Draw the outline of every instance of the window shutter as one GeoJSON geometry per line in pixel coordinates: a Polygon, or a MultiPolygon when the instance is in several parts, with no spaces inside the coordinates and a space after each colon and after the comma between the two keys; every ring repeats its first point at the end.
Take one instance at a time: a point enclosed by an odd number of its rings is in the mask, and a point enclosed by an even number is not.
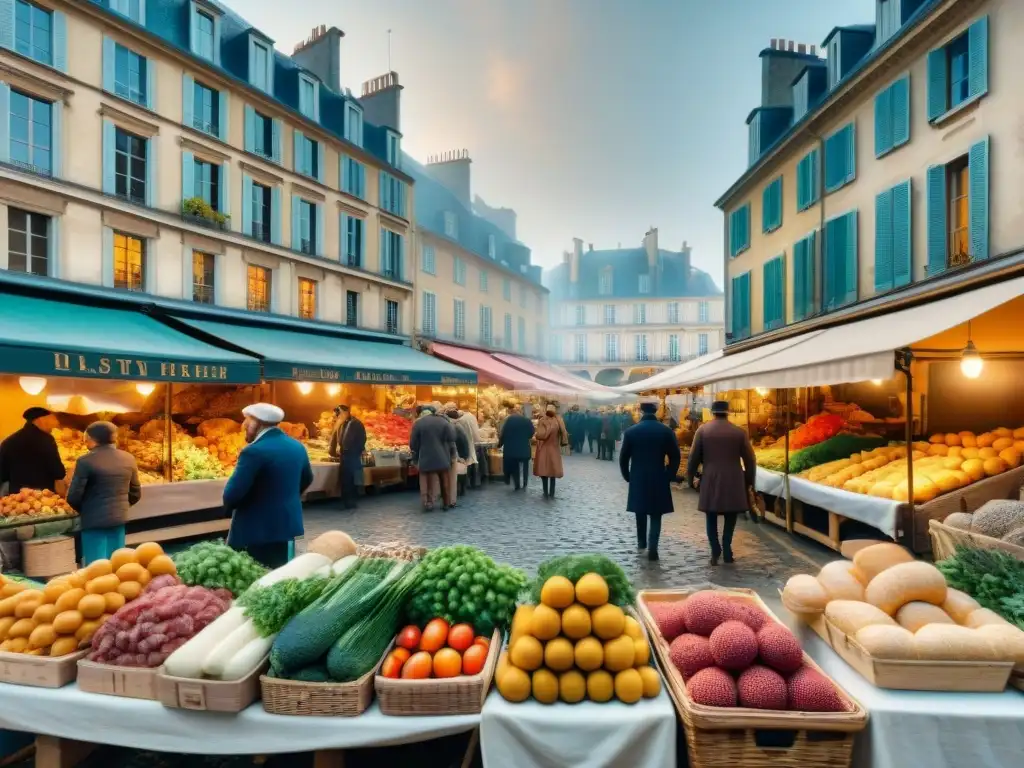
{"type": "Polygon", "coordinates": [[[303,152],[304,134],[300,131],[295,129],[293,140],[293,170],[297,173],[306,173],[303,160],[303,152]]]}
{"type": "Polygon", "coordinates": [[[229,142],[230,132],[230,103],[229,92],[225,90],[221,90],[218,95],[219,97],[219,139],[225,143],[229,142]]]}
{"type": "Polygon", "coordinates": [[[154,135],[147,140],[146,149],[146,178],[145,201],[147,206],[154,208],[159,207],[159,186],[158,173],[160,165],[158,136],[154,135]]]}
{"type": "Polygon", "coordinates": [[[772,326],[774,318],[775,307],[774,304],[775,260],[773,259],[766,262],[763,266],[763,273],[762,280],[763,286],[762,309],[762,324],[764,330],[769,330],[772,326]]]}
{"type": "Polygon", "coordinates": [[[928,120],[933,121],[942,116],[948,110],[948,86],[947,55],[944,47],[929,52],[927,60],[928,91],[927,98],[928,120]]]}
{"type": "Polygon", "coordinates": [[[194,101],[195,97],[194,88],[194,80],[190,75],[184,74],[182,82],[182,124],[188,127],[193,127],[194,121],[194,101]]]}
{"type": "Polygon", "coordinates": [[[823,160],[820,149],[816,148],[810,155],[809,167],[810,181],[809,187],[810,193],[809,204],[813,204],[818,201],[822,193],[821,184],[822,169],[821,164],[823,160]]]}
{"type": "MultiPolygon", "coordinates": [[[[231,200],[230,187],[230,182],[231,168],[228,161],[226,161],[220,165],[219,192],[219,212],[226,216],[230,217],[231,200]]],[[[227,229],[231,229],[230,219],[225,226],[227,229]]]]}
{"type": "Polygon", "coordinates": [[[388,176],[382,169],[379,173],[379,196],[380,202],[379,207],[385,210],[390,210],[390,186],[388,183],[388,176]]]}
{"type": "Polygon", "coordinates": [[[747,272],[743,277],[742,285],[743,287],[743,302],[742,306],[743,332],[744,336],[750,336],[751,314],[750,308],[751,302],[750,289],[751,273],[747,272]]]}
{"type": "Polygon", "coordinates": [[[969,217],[971,252],[973,260],[984,260],[989,258],[989,139],[987,138],[971,146],[969,153],[969,217]]]}
{"type": "Polygon", "coordinates": [[[892,216],[893,226],[892,230],[893,242],[893,287],[900,287],[910,283],[912,274],[912,249],[911,202],[912,181],[907,181],[892,188],[892,216]]]}
{"type": "Polygon", "coordinates": [[[184,151],[182,154],[182,199],[186,200],[196,196],[195,185],[195,167],[194,156],[192,152],[184,151]]]}
{"type": "Polygon", "coordinates": [[[805,275],[807,267],[807,238],[795,242],[793,254],[794,267],[793,272],[793,310],[794,320],[801,320],[806,314],[806,298],[805,285],[806,279],[805,275]]]}
{"type": "Polygon", "coordinates": [[[316,214],[316,240],[314,252],[317,255],[322,257],[326,255],[324,239],[324,207],[322,203],[318,203],[315,208],[316,214]]]}
{"type": "Polygon", "coordinates": [[[101,281],[103,286],[110,288],[114,286],[114,258],[113,254],[114,244],[114,235],[113,230],[109,227],[102,227],[101,244],[102,254],[101,252],[102,272],[101,281]]]}
{"type": "Polygon", "coordinates": [[[894,243],[893,232],[894,228],[893,213],[893,190],[888,190],[881,193],[876,197],[875,212],[875,256],[874,273],[875,291],[881,293],[892,289],[893,285],[894,243]]]}
{"type": "Polygon", "coordinates": [[[158,65],[156,60],[152,59],[145,59],[146,79],[146,89],[145,106],[151,110],[156,111],[158,103],[157,100],[157,71],[158,65]]]}
{"type": "Polygon", "coordinates": [[[356,163],[356,167],[358,182],[358,188],[356,192],[357,196],[365,200],[366,189],[365,182],[365,166],[361,163],[356,163]]]}
{"type": "Polygon", "coordinates": [[[252,236],[252,214],[253,206],[252,202],[253,190],[253,180],[248,174],[242,173],[242,233],[246,236],[252,236]]]}
{"type": "Polygon", "coordinates": [[[282,137],[281,121],[276,118],[272,120],[272,160],[276,163],[283,164],[282,137]]]}
{"type": "Polygon", "coordinates": [[[843,148],[844,160],[844,173],[843,182],[848,183],[854,181],[856,177],[856,125],[852,123],[844,128],[843,148]]]}
{"type": "Polygon", "coordinates": [[[104,120],[102,131],[102,153],[103,175],[103,193],[111,195],[115,194],[116,185],[115,178],[115,152],[116,128],[113,122],[109,120],[104,120]]]}
{"type": "Polygon", "coordinates": [[[859,293],[859,280],[858,215],[858,211],[852,211],[845,216],[844,256],[844,277],[843,281],[845,292],[841,295],[843,305],[856,303],[859,293]]]}
{"type": "Polygon", "coordinates": [[[52,25],[53,67],[62,72],[67,72],[67,25],[65,13],[54,10],[51,17],[52,25]]]}
{"type": "Polygon", "coordinates": [[[15,6],[14,0],[0,0],[0,47],[10,49],[14,48],[15,6]]]}
{"type": "Polygon", "coordinates": [[[0,81],[0,162],[10,162],[10,86],[6,83],[0,81]]]}
{"type": "Polygon", "coordinates": [[[116,44],[113,39],[105,36],[102,43],[102,70],[103,90],[111,93],[115,93],[116,83],[116,44]]]}
{"type": "Polygon", "coordinates": [[[348,221],[349,217],[342,211],[339,215],[339,261],[343,264],[348,264],[348,221]]]}
{"type": "Polygon", "coordinates": [[[820,310],[820,299],[816,303],[815,292],[818,282],[817,271],[819,267],[820,255],[823,246],[817,242],[819,236],[825,237],[820,231],[814,231],[807,236],[805,263],[806,263],[804,292],[805,298],[805,316],[809,316],[820,310]]]}
{"type": "Polygon", "coordinates": [[[61,259],[62,255],[61,240],[61,217],[57,216],[51,216],[49,224],[49,236],[47,258],[48,262],[47,269],[48,276],[58,278],[61,276],[61,259]]]}
{"type": "Polygon", "coordinates": [[[325,173],[325,147],[323,141],[318,141],[317,144],[318,149],[317,174],[316,178],[320,183],[324,183],[325,173]]]}
{"type": "Polygon", "coordinates": [[[830,311],[835,308],[839,291],[839,265],[845,231],[840,225],[841,219],[832,219],[826,223],[823,244],[824,286],[824,294],[822,298],[822,310],[830,311]]]}
{"type": "Polygon", "coordinates": [[[988,16],[984,16],[970,26],[968,32],[969,66],[968,70],[969,78],[969,97],[978,97],[988,92],[988,16]]]}
{"type": "Polygon", "coordinates": [[[271,219],[270,223],[271,233],[271,242],[276,245],[283,245],[281,234],[282,201],[280,188],[275,186],[271,190],[271,219]]]}
{"type": "Polygon", "coordinates": [[[300,215],[300,210],[301,198],[297,195],[292,195],[291,200],[291,249],[297,251],[301,250],[301,246],[300,215]]]}
{"type": "Polygon", "coordinates": [[[947,258],[946,167],[941,165],[929,167],[927,173],[927,269],[929,277],[939,274],[946,270],[947,258]]]}
{"type": "Polygon", "coordinates": [[[893,149],[893,90],[891,86],[886,88],[876,95],[874,105],[874,126],[875,132],[874,141],[876,158],[893,149]]]}
{"type": "Polygon", "coordinates": [[[244,105],[244,149],[248,152],[255,152],[256,143],[255,130],[256,112],[250,105],[244,105]]]}
{"type": "Polygon", "coordinates": [[[910,141],[910,124],[911,120],[910,103],[910,79],[908,75],[895,82],[890,88],[891,94],[891,113],[892,121],[891,125],[892,147],[898,147],[910,141]]]}
{"type": "Polygon", "coordinates": [[[54,178],[62,178],[63,116],[63,102],[58,100],[52,103],[51,112],[51,173],[54,178]]]}

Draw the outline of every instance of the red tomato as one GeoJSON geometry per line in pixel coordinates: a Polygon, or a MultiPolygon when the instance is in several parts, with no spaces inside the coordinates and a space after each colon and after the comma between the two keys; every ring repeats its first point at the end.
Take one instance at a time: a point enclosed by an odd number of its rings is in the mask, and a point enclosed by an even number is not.
{"type": "Polygon", "coordinates": [[[418,627],[414,625],[408,625],[401,630],[397,637],[396,646],[412,651],[416,651],[420,643],[421,633],[418,627]]]}
{"type": "Polygon", "coordinates": [[[483,636],[479,636],[474,639],[474,644],[483,646],[485,649],[489,649],[490,645],[490,639],[483,636]]]}
{"type": "Polygon", "coordinates": [[[462,659],[462,672],[466,675],[475,675],[480,673],[484,669],[488,654],[488,649],[485,645],[473,643],[464,653],[462,659]]]}
{"type": "Polygon", "coordinates": [[[432,669],[432,659],[430,654],[424,651],[420,651],[410,656],[401,668],[401,677],[404,679],[425,679],[430,677],[432,669]]]}
{"type": "Polygon", "coordinates": [[[447,641],[449,647],[459,652],[460,654],[472,645],[474,640],[474,634],[472,626],[467,623],[463,623],[452,626],[449,632],[447,641]]]}
{"type": "Polygon", "coordinates": [[[409,652],[403,648],[397,648],[388,654],[382,666],[380,674],[385,677],[395,679],[399,678],[404,664],[409,657],[409,652]]]}
{"type": "Polygon", "coordinates": [[[449,629],[449,624],[443,619],[437,618],[430,621],[423,631],[420,640],[420,646],[421,650],[434,653],[443,648],[447,641],[449,629]]]}
{"type": "Polygon", "coordinates": [[[447,678],[456,677],[462,674],[462,658],[458,652],[451,648],[442,648],[433,656],[433,674],[435,678],[447,678]]]}

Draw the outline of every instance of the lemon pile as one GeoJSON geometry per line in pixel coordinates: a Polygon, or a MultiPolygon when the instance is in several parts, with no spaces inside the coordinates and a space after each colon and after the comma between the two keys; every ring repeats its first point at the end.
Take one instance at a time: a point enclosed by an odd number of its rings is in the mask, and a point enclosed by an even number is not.
{"type": "Polygon", "coordinates": [[[661,687],[659,674],[650,664],[650,647],[639,623],[618,606],[608,602],[609,586],[599,574],[587,573],[574,584],[563,576],[552,576],[542,587],[540,605],[520,605],[514,616],[507,650],[502,653],[495,674],[498,691],[508,701],[521,702],[532,696],[540,703],[551,704],[559,700],[572,704],[587,699],[596,702],[607,702],[614,698],[628,704],[657,696],[661,687]]]}

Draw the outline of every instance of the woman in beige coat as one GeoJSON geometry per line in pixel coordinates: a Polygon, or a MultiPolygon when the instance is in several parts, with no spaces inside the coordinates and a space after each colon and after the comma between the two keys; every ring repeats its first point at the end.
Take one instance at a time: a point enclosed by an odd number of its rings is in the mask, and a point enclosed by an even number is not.
{"type": "Polygon", "coordinates": [[[561,453],[561,447],[568,444],[568,433],[553,404],[546,406],[545,415],[538,420],[535,434],[536,446],[533,474],[541,478],[545,498],[554,498],[556,479],[563,477],[563,463],[561,453]]]}

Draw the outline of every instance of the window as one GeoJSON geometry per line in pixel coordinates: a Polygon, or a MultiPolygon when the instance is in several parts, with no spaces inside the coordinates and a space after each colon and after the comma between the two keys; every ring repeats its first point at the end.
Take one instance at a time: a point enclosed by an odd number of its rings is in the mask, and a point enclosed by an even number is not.
{"type": "Polygon", "coordinates": [[[856,161],[855,128],[854,123],[849,123],[835,132],[825,140],[825,192],[833,192],[854,181],[856,177],[856,161]]]}
{"type": "Polygon", "coordinates": [[[705,323],[709,322],[709,303],[706,301],[700,301],[698,304],[698,323],[705,323]]]}
{"type": "Polygon", "coordinates": [[[732,337],[734,341],[748,337],[750,333],[750,271],[732,278],[731,283],[732,337]]]}
{"type": "Polygon", "coordinates": [[[113,245],[114,287],[131,291],[143,291],[145,287],[145,247],[142,239],[115,231],[113,245]]]}
{"type": "Polygon", "coordinates": [[[192,126],[196,129],[216,137],[220,137],[220,102],[219,93],[215,90],[196,81],[194,87],[192,121],[192,126]]]}
{"type": "Polygon", "coordinates": [[[517,320],[517,350],[521,353],[526,353],[527,349],[526,330],[526,323],[525,318],[519,317],[517,320]]]}
{"type": "Polygon", "coordinates": [[[488,346],[492,344],[492,332],[491,321],[492,315],[491,308],[487,306],[481,305],[480,309],[479,320],[480,325],[479,330],[479,339],[481,344],[488,346]]]}
{"type": "Polygon", "coordinates": [[[465,301],[461,299],[455,299],[453,308],[454,320],[454,336],[456,340],[464,340],[466,337],[465,301]]]}
{"type": "Polygon", "coordinates": [[[820,199],[820,174],[819,149],[814,149],[800,160],[797,167],[797,212],[803,211],[815,204],[820,199]]]}
{"type": "Polygon", "coordinates": [[[635,336],[634,351],[635,361],[647,362],[649,358],[648,355],[647,338],[647,334],[639,334],[635,336]]]}
{"type": "Polygon", "coordinates": [[[679,337],[678,334],[670,334],[668,338],[668,360],[672,362],[679,362],[681,358],[680,351],[679,337]]]}
{"type": "Polygon", "coordinates": [[[392,334],[398,334],[400,331],[400,311],[399,302],[391,299],[386,299],[384,308],[385,312],[385,332],[392,334]]]}
{"type": "Polygon", "coordinates": [[[511,301],[512,298],[511,293],[511,282],[509,278],[503,278],[502,285],[502,293],[504,301],[511,301]]]}
{"type": "Polygon", "coordinates": [[[487,254],[490,259],[495,260],[496,258],[496,240],[494,234],[488,234],[487,239],[487,254]]]}
{"type": "Polygon", "coordinates": [[[14,48],[16,52],[38,62],[48,65],[53,65],[53,15],[50,11],[23,0],[16,0],[14,7],[14,48]]]}
{"type": "Polygon", "coordinates": [[[484,270],[480,270],[479,277],[479,291],[482,293],[489,293],[489,278],[488,273],[484,270]]]}
{"type": "Polygon", "coordinates": [[[320,180],[320,158],[321,150],[318,142],[306,136],[300,131],[294,131],[294,168],[296,172],[317,180],[320,180]]]}
{"type": "Polygon", "coordinates": [[[350,327],[359,327],[359,293],[350,290],[346,292],[346,319],[345,324],[350,327]]]}
{"type": "Polygon", "coordinates": [[[577,363],[583,363],[587,362],[587,337],[581,333],[574,336],[574,361],[577,363]]]}
{"type": "Polygon", "coordinates": [[[794,244],[793,259],[793,318],[795,322],[813,315],[816,311],[815,290],[817,269],[815,264],[817,256],[817,232],[812,232],[794,244]]]}
{"type": "Polygon", "coordinates": [[[399,234],[385,228],[381,228],[381,274],[386,277],[400,281],[403,277],[403,237],[399,234]]]}
{"type": "Polygon", "coordinates": [[[300,277],[298,280],[298,316],[303,319],[312,320],[317,319],[317,297],[318,285],[317,281],[308,278],[300,277]]]}
{"type": "Polygon", "coordinates": [[[312,120],[319,122],[319,82],[312,77],[303,73],[299,73],[299,112],[312,120]]]}
{"type": "Polygon", "coordinates": [[[878,294],[910,283],[912,270],[911,215],[911,180],[907,181],[881,193],[876,198],[875,235],[875,289],[878,294]]]}
{"type": "Polygon", "coordinates": [[[272,242],[272,188],[253,181],[251,199],[249,203],[251,207],[251,236],[261,241],[268,243],[272,242]]]}
{"type": "Polygon", "coordinates": [[[619,352],[618,348],[619,342],[619,338],[617,334],[605,334],[605,362],[618,362],[619,358],[619,352]]]}
{"type": "Polygon", "coordinates": [[[405,184],[395,177],[384,171],[380,171],[380,209],[401,217],[405,217],[405,184]]]}
{"type": "Polygon", "coordinates": [[[140,24],[145,24],[145,0],[110,0],[110,9],[117,12],[140,24]]]}
{"type": "Polygon", "coordinates": [[[359,147],[363,147],[363,115],[362,110],[350,101],[346,101],[345,105],[344,120],[344,138],[359,147]]]}
{"type": "MultiPolygon", "coordinates": [[[[559,362],[562,360],[563,350],[563,341],[561,336],[554,335],[548,337],[548,356],[553,361],[559,362]]],[[[543,349],[542,345],[539,349],[543,349]]]]}
{"type": "Polygon", "coordinates": [[[898,32],[902,25],[900,0],[880,0],[877,15],[878,20],[876,46],[880,46],[898,32]]]}
{"type": "Polygon", "coordinates": [[[215,255],[198,251],[193,251],[192,258],[192,298],[194,302],[205,304],[215,304],[215,255]]]}
{"type": "Polygon", "coordinates": [[[600,272],[599,277],[599,295],[607,296],[612,294],[612,271],[610,267],[607,267],[600,272]]]}
{"type": "Polygon", "coordinates": [[[519,284],[519,304],[521,308],[526,308],[527,304],[527,290],[525,285],[519,284]]]}
{"type": "Polygon", "coordinates": [[[893,83],[876,95],[874,103],[875,137],[874,136],[876,157],[880,157],[910,141],[910,81],[908,75],[893,83]]]}
{"type": "Polygon", "coordinates": [[[428,337],[435,337],[437,333],[437,318],[436,295],[430,292],[424,291],[422,295],[423,296],[422,313],[422,333],[428,337]]]}
{"type": "Polygon", "coordinates": [[[929,167],[927,171],[927,275],[939,274],[948,268],[961,266],[989,256],[989,138],[984,139],[971,146],[967,154],[945,165],[929,167]]]}
{"type": "Polygon", "coordinates": [[[513,319],[511,313],[506,313],[504,319],[504,334],[503,343],[506,348],[511,349],[513,345],[513,340],[512,336],[513,332],[513,319]]]}
{"type": "Polygon", "coordinates": [[[640,294],[650,294],[650,274],[642,274],[638,276],[638,290],[640,294]]]}
{"type": "Polygon", "coordinates": [[[363,164],[343,155],[342,160],[341,177],[342,181],[341,185],[342,191],[357,198],[364,199],[365,195],[365,168],[363,164]]]}
{"type": "Polygon", "coordinates": [[[616,321],[616,309],[615,305],[604,305],[603,311],[604,321],[604,325],[614,325],[616,321]]]}
{"type": "Polygon", "coordinates": [[[194,162],[194,175],[195,185],[194,196],[201,198],[215,210],[219,210],[221,197],[220,192],[220,176],[221,166],[196,158],[194,162]]]}
{"type": "Polygon", "coordinates": [[[436,260],[434,247],[429,245],[424,244],[422,247],[422,262],[421,260],[422,271],[428,274],[436,275],[436,260]]]}
{"type": "Polygon", "coordinates": [[[840,47],[841,35],[835,32],[827,47],[827,67],[828,87],[830,91],[839,82],[843,75],[840,56],[840,47]]]}
{"type": "Polygon", "coordinates": [[[352,216],[343,215],[344,227],[342,231],[345,239],[342,256],[342,262],[348,266],[362,268],[363,240],[365,223],[363,219],[352,216]]]}
{"type": "Polygon", "coordinates": [[[585,316],[585,305],[577,305],[575,309],[575,324],[578,326],[584,326],[586,321],[585,316]]]}
{"type": "Polygon", "coordinates": [[[118,127],[115,131],[115,195],[141,205],[146,204],[147,139],[129,133],[118,127]]]}
{"type": "Polygon", "coordinates": [[[443,215],[444,219],[443,223],[445,236],[456,240],[458,236],[458,220],[454,212],[445,211],[443,215]]]}
{"type": "Polygon", "coordinates": [[[264,158],[279,162],[279,151],[275,147],[276,143],[275,138],[277,132],[273,118],[256,111],[252,107],[246,106],[245,110],[246,130],[246,149],[264,158]]]}
{"type": "Polygon", "coordinates": [[[762,207],[762,232],[767,233],[780,229],[782,223],[782,177],[778,177],[766,186],[763,192],[762,207]]]}
{"type": "Polygon", "coordinates": [[[750,247],[750,204],[747,203],[730,214],[729,224],[730,230],[730,256],[735,257],[750,247]]]}
{"type": "Polygon", "coordinates": [[[298,213],[299,235],[299,251],[309,255],[316,255],[319,251],[319,244],[316,237],[318,226],[317,217],[318,213],[317,204],[300,198],[298,213]]]}
{"type": "Polygon", "coordinates": [[[763,313],[763,330],[767,331],[785,326],[785,269],[783,256],[778,256],[766,262],[763,266],[763,299],[762,303],[763,313]]]}
{"type": "Polygon", "coordinates": [[[970,205],[969,184],[969,165],[966,156],[947,166],[948,213],[949,249],[950,261],[956,262],[966,257],[969,262],[969,209],[970,205]]]}
{"type": "Polygon", "coordinates": [[[269,268],[253,265],[247,265],[247,307],[250,311],[269,312],[271,308],[271,296],[272,272],[269,268]]]}
{"type": "Polygon", "coordinates": [[[641,303],[633,305],[633,320],[634,324],[640,324],[638,325],[646,324],[646,305],[641,303]]]}
{"type": "Polygon", "coordinates": [[[217,54],[217,20],[210,14],[198,9],[193,1],[192,7],[191,32],[192,52],[200,57],[216,63],[219,58],[217,54]]]}
{"type": "Polygon", "coordinates": [[[832,311],[856,301],[858,294],[857,275],[858,277],[857,211],[853,211],[827,221],[825,225],[822,260],[823,264],[823,294],[822,307],[824,311],[832,311]]]}
{"type": "Polygon", "coordinates": [[[51,217],[11,207],[8,211],[8,270],[44,276],[49,275],[50,229],[51,217]]]}
{"type": "Polygon", "coordinates": [[[670,302],[667,306],[667,322],[670,324],[678,324],[680,321],[680,307],[678,302],[670,302]]]}
{"type": "Polygon", "coordinates": [[[983,96],[988,92],[988,16],[977,20],[962,34],[941,48],[933,50],[928,54],[927,63],[928,92],[927,99],[929,121],[933,122],[942,118],[946,113],[983,96]]]}
{"type": "Polygon", "coordinates": [[[708,334],[703,332],[698,334],[698,356],[702,356],[708,354],[708,334]]]}
{"type": "Polygon", "coordinates": [[[461,286],[465,286],[466,282],[466,264],[459,256],[453,256],[453,279],[454,283],[461,286]]]}
{"type": "Polygon", "coordinates": [[[13,164],[35,173],[44,174],[51,174],[53,169],[52,123],[53,107],[50,103],[20,92],[12,90],[10,94],[10,159],[13,164]]]}
{"type": "Polygon", "coordinates": [[[147,61],[143,56],[121,45],[115,43],[114,56],[114,93],[122,98],[143,106],[147,106],[147,61]]]}
{"type": "Polygon", "coordinates": [[[268,94],[273,94],[273,58],[270,44],[254,37],[254,32],[250,30],[249,45],[249,80],[254,87],[268,94]]]}
{"type": "Polygon", "coordinates": [[[401,137],[395,132],[388,130],[386,133],[386,154],[387,162],[393,166],[397,167],[401,167],[401,137]]]}

